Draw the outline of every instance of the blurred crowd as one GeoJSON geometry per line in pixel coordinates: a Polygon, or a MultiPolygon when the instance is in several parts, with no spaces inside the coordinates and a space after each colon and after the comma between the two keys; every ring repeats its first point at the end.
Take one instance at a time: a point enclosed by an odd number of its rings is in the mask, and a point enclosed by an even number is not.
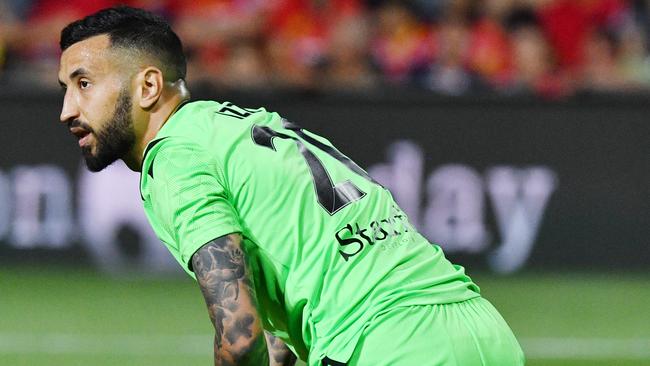
{"type": "Polygon", "coordinates": [[[168,19],[183,41],[188,55],[188,80],[190,84],[204,83],[227,89],[288,89],[356,91],[398,86],[432,91],[449,95],[496,93],[509,95],[532,94],[550,98],[558,98],[583,92],[622,93],[647,92],[650,88],[650,1],[644,0],[264,0],[137,0],[125,1],[103,0],[0,0],[0,85],[20,85],[39,88],[55,88],[60,50],[58,44],[60,30],[71,21],[105,7],[124,4],[145,8],[168,19]]]}

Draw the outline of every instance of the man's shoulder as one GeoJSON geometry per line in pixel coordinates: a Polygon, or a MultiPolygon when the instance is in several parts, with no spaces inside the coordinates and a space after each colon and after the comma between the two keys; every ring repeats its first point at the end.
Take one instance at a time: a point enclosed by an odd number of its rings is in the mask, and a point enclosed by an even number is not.
{"type": "Polygon", "coordinates": [[[195,127],[203,122],[211,120],[216,110],[219,109],[220,103],[213,101],[194,101],[190,102],[185,102],[179,106],[162,127],[156,136],[157,138],[174,135],[182,135],[193,134],[191,133],[197,129],[189,127],[195,127]]]}
{"type": "Polygon", "coordinates": [[[240,107],[231,102],[203,101],[195,101],[183,105],[173,114],[157,134],[156,138],[168,136],[180,136],[196,142],[198,144],[213,147],[228,142],[229,136],[237,140],[242,133],[247,133],[251,126],[257,124],[264,124],[273,119],[274,114],[268,112],[263,108],[256,109],[240,107]]]}
{"type": "Polygon", "coordinates": [[[209,164],[213,163],[213,157],[200,142],[183,135],[170,135],[156,138],[149,143],[144,153],[143,160],[143,172],[147,169],[153,169],[153,166],[160,168],[179,170],[183,170],[191,168],[192,166],[209,164]]]}
{"type": "Polygon", "coordinates": [[[201,146],[193,141],[182,136],[165,136],[153,140],[148,146],[144,156],[140,176],[140,187],[142,199],[146,201],[152,190],[166,189],[170,187],[194,187],[202,185],[208,176],[216,176],[220,170],[214,157],[201,146]]]}

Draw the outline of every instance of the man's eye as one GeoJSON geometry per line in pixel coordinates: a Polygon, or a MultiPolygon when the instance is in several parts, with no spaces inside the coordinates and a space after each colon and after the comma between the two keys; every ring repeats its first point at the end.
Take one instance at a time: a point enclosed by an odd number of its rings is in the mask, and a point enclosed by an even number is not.
{"type": "Polygon", "coordinates": [[[90,83],[88,81],[84,80],[80,80],[79,83],[79,85],[81,89],[85,89],[89,87],[90,83]]]}

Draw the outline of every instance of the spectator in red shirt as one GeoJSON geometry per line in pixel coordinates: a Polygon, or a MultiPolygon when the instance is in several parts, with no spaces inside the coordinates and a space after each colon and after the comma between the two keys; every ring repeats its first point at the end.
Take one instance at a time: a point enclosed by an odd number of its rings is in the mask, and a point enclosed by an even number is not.
{"type": "Polygon", "coordinates": [[[557,55],[557,61],[559,66],[573,73],[578,73],[585,61],[585,46],[587,41],[597,29],[610,28],[615,26],[621,21],[621,17],[627,7],[627,3],[623,0],[552,0],[539,7],[538,11],[542,27],[557,55]]]}
{"type": "Polygon", "coordinates": [[[172,0],[169,6],[169,11],[173,16],[174,27],[183,41],[188,57],[188,82],[207,82],[221,86],[230,87],[235,86],[250,87],[266,78],[267,74],[259,44],[267,21],[269,5],[265,1],[257,0],[198,0],[194,1],[172,0]]]}
{"type": "Polygon", "coordinates": [[[426,68],[432,62],[434,55],[432,36],[429,28],[418,19],[413,9],[407,6],[405,2],[397,1],[388,1],[380,6],[376,11],[376,33],[371,45],[372,58],[382,75],[388,82],[396,84],[408,82],[414,73],[426,68]]]}
{"type": "Polygon", "coordinates": [[[270,16],[265,34],[267,38],[268,53],[273,77],[276,84],[283,86],[305,88],[315,88],[319,83],[321,73],[325,64],[329,46],[330,31],[341,19],[358,14],[364,10],[361,2],[353,0],[277,0],[271,2],[270,16]]]}

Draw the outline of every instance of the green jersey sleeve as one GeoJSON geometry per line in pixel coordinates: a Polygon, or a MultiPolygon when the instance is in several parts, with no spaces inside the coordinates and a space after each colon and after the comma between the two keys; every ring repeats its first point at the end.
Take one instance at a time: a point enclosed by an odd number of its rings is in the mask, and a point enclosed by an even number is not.
{"type": "Polygon", "coordinates": [[[182,264],[186,271],[190,271],[192,255],[202,246],[213,239],[235,232],[241,232],[238,216],[224,186],[218,163],[199,146],[189,141],[182,141],[178,136],[163,139],[145,158],[145,163],[148,167],[143,184],[144,190],[149,196],[152,210],[146,210],[146,201],[145,196],[145,210],[149,216],[153,216],[154,231],[164,231],[169,239],[164,241],[176,259],[182,264]]]}

